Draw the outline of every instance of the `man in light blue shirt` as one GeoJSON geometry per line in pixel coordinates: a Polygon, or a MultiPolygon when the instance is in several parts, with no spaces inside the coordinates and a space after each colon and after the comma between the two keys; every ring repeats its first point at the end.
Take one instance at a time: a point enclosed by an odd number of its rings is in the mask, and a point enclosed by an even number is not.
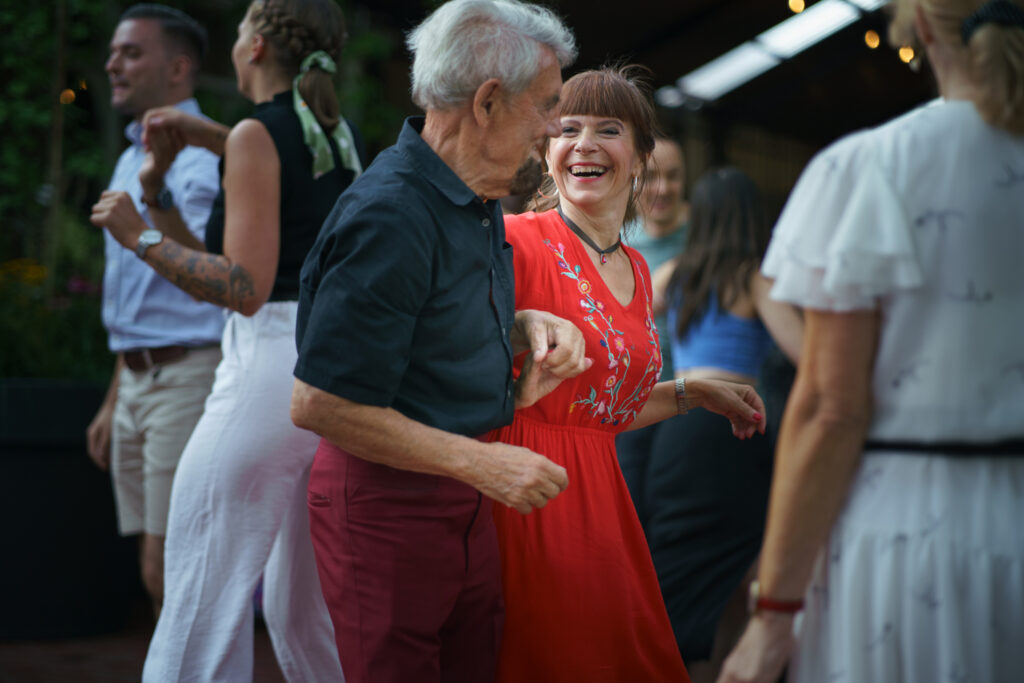
{"type": "MultiPolygon", "coordinates": [[[[103,404],[87,431],[89,455],[100,468],[111,470],[121,534],[142,536],[142,575],[157,611],[163,599],[163,547],[171,484],[179,457],[203,409],[220,355],[219,346],[224,317],[220,308],[196,301],[141,261],[147,247],[160,242],[164,233],[189,246],[203,249],[203,232],[219,186],[218,157],[203,148],[186,147],[164,168],[143,142],[142,117],[148,109],[173,105],[191,114],[200,114],[197,102],[192,97],[195,78],[206,49],[206,31],[185,13],[160,5],[131,6],[122,16],[112,38],[106,68],[112,91],[112,107],[133,119],[124,131],[130,144],[120,157],[108,189],[128,191],[149,227],[132,253],[105,232],[105,263],[102,316],[109,333],[109,348],[118,355],[115,371],[103,404]]],[[[146,141],[150,147],[175,143],[172,139],[157,138],[146,141]]]]}

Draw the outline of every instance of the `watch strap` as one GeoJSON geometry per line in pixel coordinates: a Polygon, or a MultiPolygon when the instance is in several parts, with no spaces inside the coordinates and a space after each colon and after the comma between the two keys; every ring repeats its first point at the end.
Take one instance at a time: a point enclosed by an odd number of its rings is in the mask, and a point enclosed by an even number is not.
{"type": "Polygon", "coordinates": [[[141,200],[147,207],[163,210],[169,210],[174,206],[173,195],[167,187],[163,185],[157,194],[155,200],[151,200],[146,197],[145,193],[142,194],[141,200]]]}

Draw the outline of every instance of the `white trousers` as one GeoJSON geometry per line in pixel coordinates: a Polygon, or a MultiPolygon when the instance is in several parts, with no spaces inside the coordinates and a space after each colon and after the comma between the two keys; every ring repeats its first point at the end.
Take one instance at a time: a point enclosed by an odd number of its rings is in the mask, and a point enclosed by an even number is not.
{"type": "Polygon", "coordinates": [[[294,337],[297,304],[290,302],[266,303],[252,318],[230,313],[223,337],[223,357],[202,416],[185,448],[173,484],[165,551],[165,599],[142,675],[145,683],[252,681],[254,610],[252,597],[262,572],[264,579],[263,604],[264,616],[281,669],[289,682],[343,682],[332,626],[320,588],[310,536],[306,495],[310,467],[320,438],[293,425],[289,416],[296,353],[294,337]]]}

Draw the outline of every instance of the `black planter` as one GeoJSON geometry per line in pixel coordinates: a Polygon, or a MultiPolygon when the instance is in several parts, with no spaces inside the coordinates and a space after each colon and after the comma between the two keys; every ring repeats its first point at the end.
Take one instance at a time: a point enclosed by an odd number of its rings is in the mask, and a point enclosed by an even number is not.
{"type": "Polygon", "coordinates": [[[85,430],[102,401],[102,389],[89,383],[58,380],[0,379],[0,545],[0,586],[6,587],[0,614],[0,639],[37,639],[93,635],[122,629],[132,606],[142,592],[135,539],[121,538],[117,533],[110,476],[96,468],[86,454],[85,430]]]}

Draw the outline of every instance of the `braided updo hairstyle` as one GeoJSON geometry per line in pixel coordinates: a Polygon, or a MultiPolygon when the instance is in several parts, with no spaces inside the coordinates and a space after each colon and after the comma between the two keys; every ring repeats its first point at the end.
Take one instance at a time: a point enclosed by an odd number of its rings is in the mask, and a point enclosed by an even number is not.
{"type": "MultiPolygon", "coordinates": [[[[291,77],[297,75],[303,58],[318,50],[322,50],[338,63],[347,36],[343,14],[335,0],[255,0],[251,7],[251,17],[257,32],[270,44],[280,67],[291,77]]],[[[329,133],[338,125],[340,112],[332,74],[318,68],[311,68],[302,77],[299,84],[299,92],[323,129],[329,133]]]]}

